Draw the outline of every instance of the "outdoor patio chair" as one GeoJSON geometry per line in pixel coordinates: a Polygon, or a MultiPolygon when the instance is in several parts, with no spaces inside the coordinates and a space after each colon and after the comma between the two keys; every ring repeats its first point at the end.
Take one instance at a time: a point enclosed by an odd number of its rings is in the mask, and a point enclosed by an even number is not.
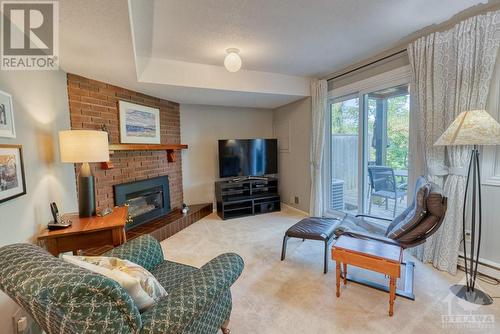
{"type": "Polygon", "coordinates": [[[388,211],[388,200],[390,199],[394,200],[393,217],[395,217],[398,199],[402,201],[407,194],[406,188],[407,184],[405,183],[397,185],[394,169],[390,167],[382,166],[368,166],[368,171],[370,184],[369,203],[369,214],[371,214],[372,205],[374,197],[383,198],[385,201],[385,207],[388,211]]]}

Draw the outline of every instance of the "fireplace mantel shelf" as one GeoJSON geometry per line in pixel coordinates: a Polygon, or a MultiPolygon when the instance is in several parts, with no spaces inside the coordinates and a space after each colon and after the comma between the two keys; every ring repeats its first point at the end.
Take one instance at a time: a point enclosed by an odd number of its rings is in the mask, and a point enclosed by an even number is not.
{"type": "MultiPolygon", "coordinates": [[[[187,149],[189,145],[183,144],[109,144],[109,151],[111,155],[116,151],[167,151],[167,158],[168,162],[176,162],[176,157],[175,150],[187,149]]],[[[107,162],[102,164],[102,169],[112,169],[113,167],[112,162],[107,162]]]]}
{"type": "Polygon", "coordinates": [[[114,151],[151,151],[153,150],[158,151],[163,150],[170,151],[182,149],[187,149],[189,145],[181,144],[110,144],[109,146],[110,154],[114,151]]]}

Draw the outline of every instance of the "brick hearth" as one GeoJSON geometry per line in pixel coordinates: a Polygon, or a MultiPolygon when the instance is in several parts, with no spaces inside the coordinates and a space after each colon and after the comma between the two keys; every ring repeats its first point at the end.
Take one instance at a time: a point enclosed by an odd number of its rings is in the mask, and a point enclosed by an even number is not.
{"type": "MultiPolygon", "coordinates": [[[[213,206],[211,202],[206,204],[199,204],[190,206],[190,210],[187,214],[183,214],[180,209],[175,209],[167,215],[127,231],[126,235],[127,241],[143,235],[149,234],[159,241],[163,241],[178,232],[201,219],[207,216],[213,212],[213,206]]],[[[98,256],[113,248],[113,246],[110,245],[83,250],[80,255],[94,256],[98,256]]]]}
{"type": "MultiPolygon", "coordinates": [[[[160,99],[122,88],[68,73],[67,78],[70,115],[72,129],[100,130],[102,125],[105,124],[110,135],[110,144],[120,144],[118,101],[120,100],[132,102],[160,109],[161,144],[180,144],[180,116],[178,103],[160,99]]],[[[168,163],[166,151],[129,152],[117,151],[110,158],[115,168],[108,170],[101,169],[100,164],[92,164],[92,168],[95,178],[97,192],[96,197],[98,209],[114,206],[113,185],[121,183],[139,180],[168,174],[170,183],[170,199],[172,208],[178,208],[182,206],[183,200],[181,154],[177,154],[177,161],[168,163]]]]}

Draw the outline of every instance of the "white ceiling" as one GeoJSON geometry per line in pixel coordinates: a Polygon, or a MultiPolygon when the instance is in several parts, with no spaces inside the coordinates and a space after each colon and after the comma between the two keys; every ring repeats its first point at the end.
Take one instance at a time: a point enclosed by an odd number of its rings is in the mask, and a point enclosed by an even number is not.
{"type": "Polygon", "coordinates": [[[239,47],[244,62],[243,69],[312,77],[328,75],[333,70],[352,64],[353,59],[360,59],[390,46],[402,38],[422,28],[447,19],[458,12],[482,1],[479,0],[286,0],[209,0],[197,1],[175,0],[154,0],[152,51],[153,57],[172,59],[204,64],[221,65],[225,48],[239,47]]]}
{"type": "Polygon", "coordinates": [[[309,78],[325,75],[388,48],[406,36],[427,26],[446,20],[455,14],[484,0],[314,0],[156,0],[152,1],[130,0],[131,12],[126,0],[65,0],[60,2],[61,21],[60,32],[61,67],[66,71],[86,76],[182,103],[192,103],[272,108],[307,96],[309,78]],[[240,48],[243,61],[243,70],[234,74],[227,73],[222,66],[225,50],[228,46],[240,48]]]}

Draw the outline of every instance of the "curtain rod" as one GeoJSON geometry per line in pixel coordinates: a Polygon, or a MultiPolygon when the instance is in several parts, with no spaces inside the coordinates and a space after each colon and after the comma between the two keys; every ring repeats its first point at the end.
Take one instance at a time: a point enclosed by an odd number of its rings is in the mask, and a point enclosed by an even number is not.
{"type": "Polygon", "coordinates": [[[341,77],[351,73],[359,70],[377,63],[384,60],[392,57],[399,54],[406,52],[406,48],[404,49],[403,49],[383,57],[378,59],[371,62],[355,68],[346,72],[335,76],[331,78],[327,79],[327,81],[330,81],[341,77]]]}

